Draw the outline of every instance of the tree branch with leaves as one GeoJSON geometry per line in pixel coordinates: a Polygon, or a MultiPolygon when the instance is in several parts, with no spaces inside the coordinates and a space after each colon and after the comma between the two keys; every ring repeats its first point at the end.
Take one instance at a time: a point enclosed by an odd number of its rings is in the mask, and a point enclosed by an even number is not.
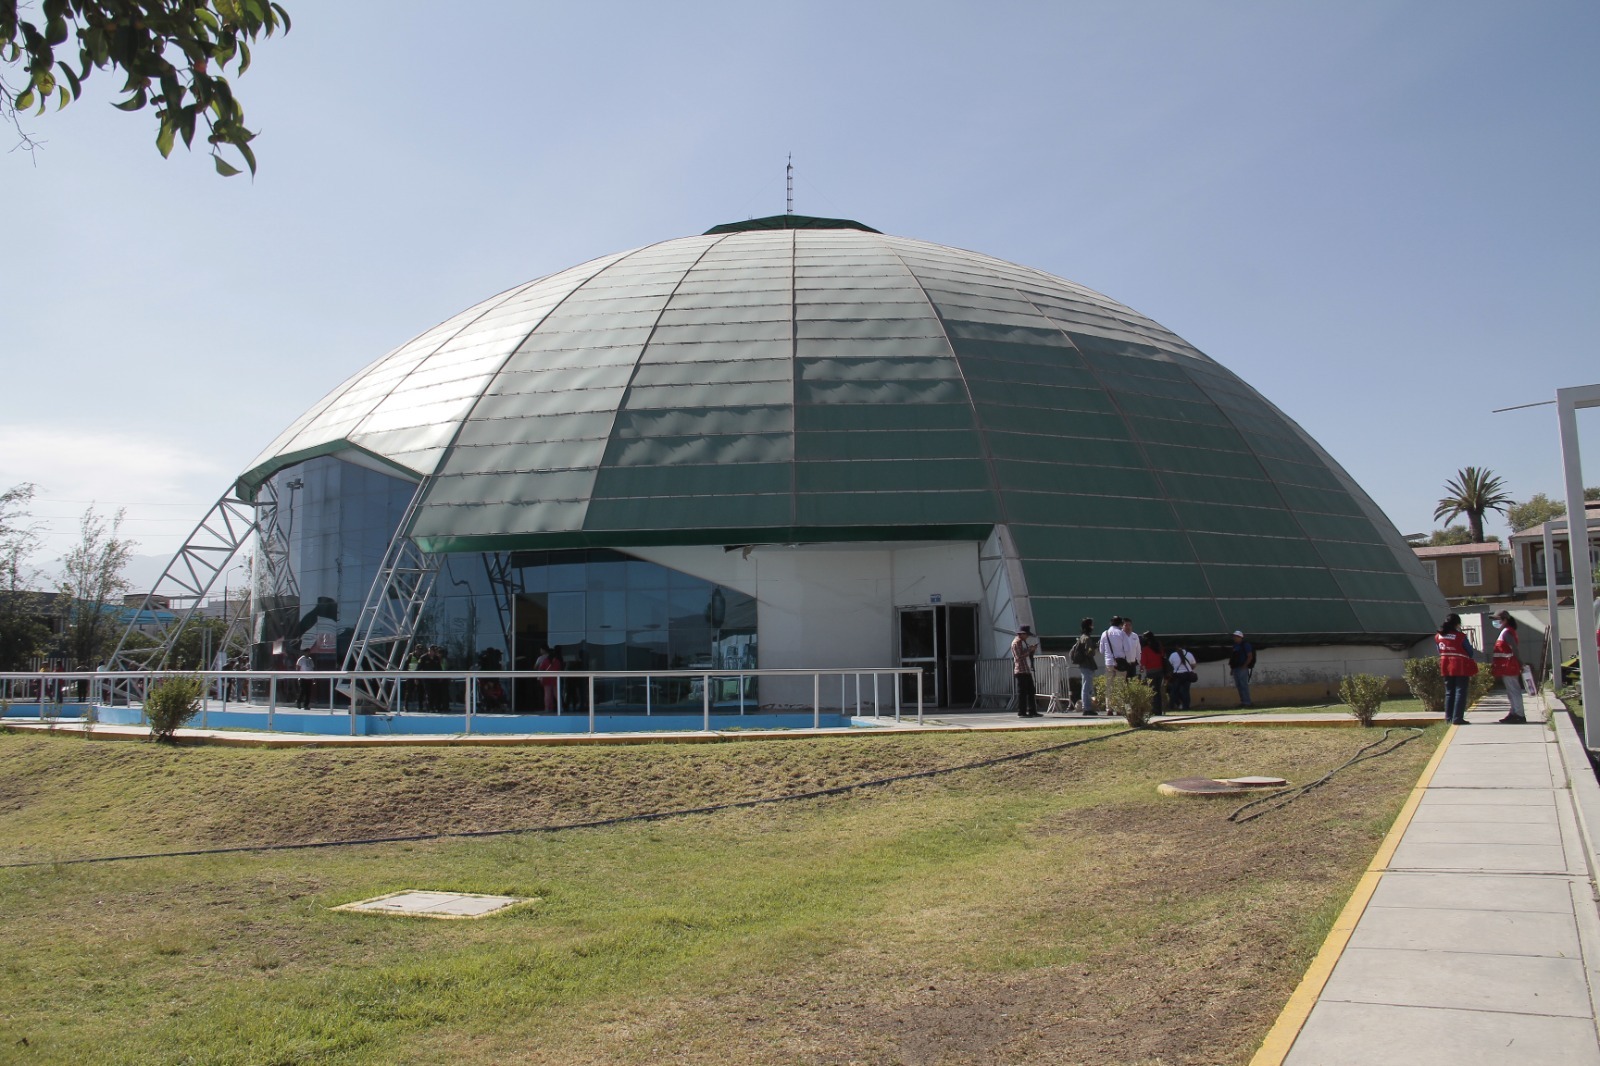
{"type": "Polygon", "coordinates": [[[256,169],[253,138],[228,78],[244,74],[251,62],[250,43],[291,27],[286,10],[269,0],[40,0],[36,13],[24,10],[18,0],[0,0],[0,64],[21,70],[22,81],[14,87],[0,71],[0,113],[15,126],[25,149],[36,146],[21,117],[32,109],[35,117],[44,115],[53,99],[59,110],[83,95],[84,85],[95,69],[118,69],[126,76],[117,108],[133,112],[153,105],[157,120],[156,146],[165,158],[179,139],[190,149],[202,123],[217,172],[229,177],[242,171],[223,157],[223,149],[232,149],[253,175],[256,169]]]}
{"type": "Polygon", "coordinates": [[[98,662],[108,649],[120,612],[119,597],[131,587],[122,574],[135,543],[119,536],[125,512],[119,509],[109,521],[90,505],[80,521],[81,540],[61,560],[61,573],[58,583],[58,606],[69,627],[67,644],[70,657],[79,668],[89,668],[98,662]]]}

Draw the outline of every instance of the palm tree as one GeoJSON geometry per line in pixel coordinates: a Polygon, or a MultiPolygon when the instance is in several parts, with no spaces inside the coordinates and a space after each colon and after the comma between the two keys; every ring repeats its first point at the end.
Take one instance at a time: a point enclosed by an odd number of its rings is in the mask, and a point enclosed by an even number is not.
{"type": "Polygon", "coordinates": [[[1491,510],[1505,512],[1515,501],[1505,490],[1504,482],[1489,470],[1470,466],[1462,470],[1444,486],[1448,495],[1439,500],[1434,513],[1434,519],[1447,521],[1459,515],[1465,515],[1468,519],[1473,543],[1484,543],[1483,520],[1485,513],[1491,510]]]}

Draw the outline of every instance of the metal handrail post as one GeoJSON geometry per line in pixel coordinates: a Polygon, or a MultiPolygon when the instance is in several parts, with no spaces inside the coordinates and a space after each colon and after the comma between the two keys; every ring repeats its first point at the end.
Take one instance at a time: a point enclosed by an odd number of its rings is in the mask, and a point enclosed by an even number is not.
{"type": "Polygon", "coordinates": [[[471,676],[466,679],[465,705],[465,729],[466,735],[471,735],[474,714],[476,709],[477,687],[477,676],[471,676]]]}
{"type": "Polygon", "coordinates": [[[596,680],[595,675],[591,673],[588,677],[588,732],[592,734],[595,730],[595,710],[596,680]]]}
{"type": "Polygon", "coordinates": [[[813,728],[820,728],[820,673],[814,673],[813,678],[814,682],[813,689],[813,728]]]}
{"type": "Polygon", "coordinates": [[[904,676],[902,671],[896,671],[894,675],[895,679],[894,694],[894,719],[897,723],[901,721],[903,692],[903,682],[904,676]]]}
{"type": "MultiPolygon", "coordinates": [[[[357,726],[356,715],[357,703],[352,689],[352,697],[349,702],[349,736],[357,736],[357,726]]],[[[334,694],[337,687],[334,681],[330,676],[329,712],[331,716],[334,712],[334,694]]]]}
{"type": "Polygon", "coordinates": [[[268,721],[267,726],[269,732],[274,730],[274,717],[276,704],[277,682],[276,676],[269,678],[269,701],[267,717],[268,721]]]}
{"type": "Polygon", "coordinates": [[[917,721],[920,726],[924,723],[924,674],[922,670],[918,668],[917,675],[917,721]]]}
{"type": "Polygon", "coordinates": [[[703,729],[707,732],[711,731],[710,719],[711,715],[711,674],[705,674],[702,679],[703,709],[703,729]]]}
{"type": "Polygon", "coordinates": [[[644,677],[645,695],[645,708],[647,717],[651,716],[652,710],[650,677],[648,673],[644,677]]]}
{"type": "Polygon", "coordinates": [[[874,713],[873,717],[876,719],[881,717],[881,704],[879,692],[879,684],[880,676],[877,672],[873,672],[873,703],[874,713]]]}

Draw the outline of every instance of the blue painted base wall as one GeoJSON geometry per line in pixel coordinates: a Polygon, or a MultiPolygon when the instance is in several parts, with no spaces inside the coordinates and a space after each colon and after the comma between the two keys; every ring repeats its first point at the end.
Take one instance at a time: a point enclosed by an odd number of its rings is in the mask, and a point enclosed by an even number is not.
{"type": "MultiPolygon", "coordinates": [[[[467,733],[466,715],[406,713],[354,716],[354,735],[454,735],[467,733]]],[[[587,733],[590,725],[586,715],[474,715],[471,724],[472,734],[518,734],[587,733]]],[[[701,731],[705,725],[703,715],[595,715],[595,732],[701,731]]],[[[272,731],[329,735],[352,735],[350,715],[278,710],[272,714],[272,731]]],[[[781,713],[736,715],[712,714],[711,729],[718,731],[741,730],[809,729],[814,725],[811,713],[781,713]]],[[[230,711],[212,710],[188,723],[191,728],[268,730],[268,714],[264,711],[230,711]]],[[[133,725],[144,724],[138,708],[100,707],[97,716],[102,723],[133,725]]],[[[849,719],[839,713],[822,713],[819,724],[827,728],[849,726],[849,719]]]]}

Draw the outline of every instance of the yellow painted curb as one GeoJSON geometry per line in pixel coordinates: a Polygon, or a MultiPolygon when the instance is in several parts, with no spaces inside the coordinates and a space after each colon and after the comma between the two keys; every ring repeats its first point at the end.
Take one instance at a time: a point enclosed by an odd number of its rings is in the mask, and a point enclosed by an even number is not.
{"type": "Polygon", "coordinates": [[[1281,1066],[1309,1016],[1388,866],[1458,728],[1452,725],[1423,771],[1392,826],[1302,979],[1252,1060],[1249,1066],[1281,1066]]]}

